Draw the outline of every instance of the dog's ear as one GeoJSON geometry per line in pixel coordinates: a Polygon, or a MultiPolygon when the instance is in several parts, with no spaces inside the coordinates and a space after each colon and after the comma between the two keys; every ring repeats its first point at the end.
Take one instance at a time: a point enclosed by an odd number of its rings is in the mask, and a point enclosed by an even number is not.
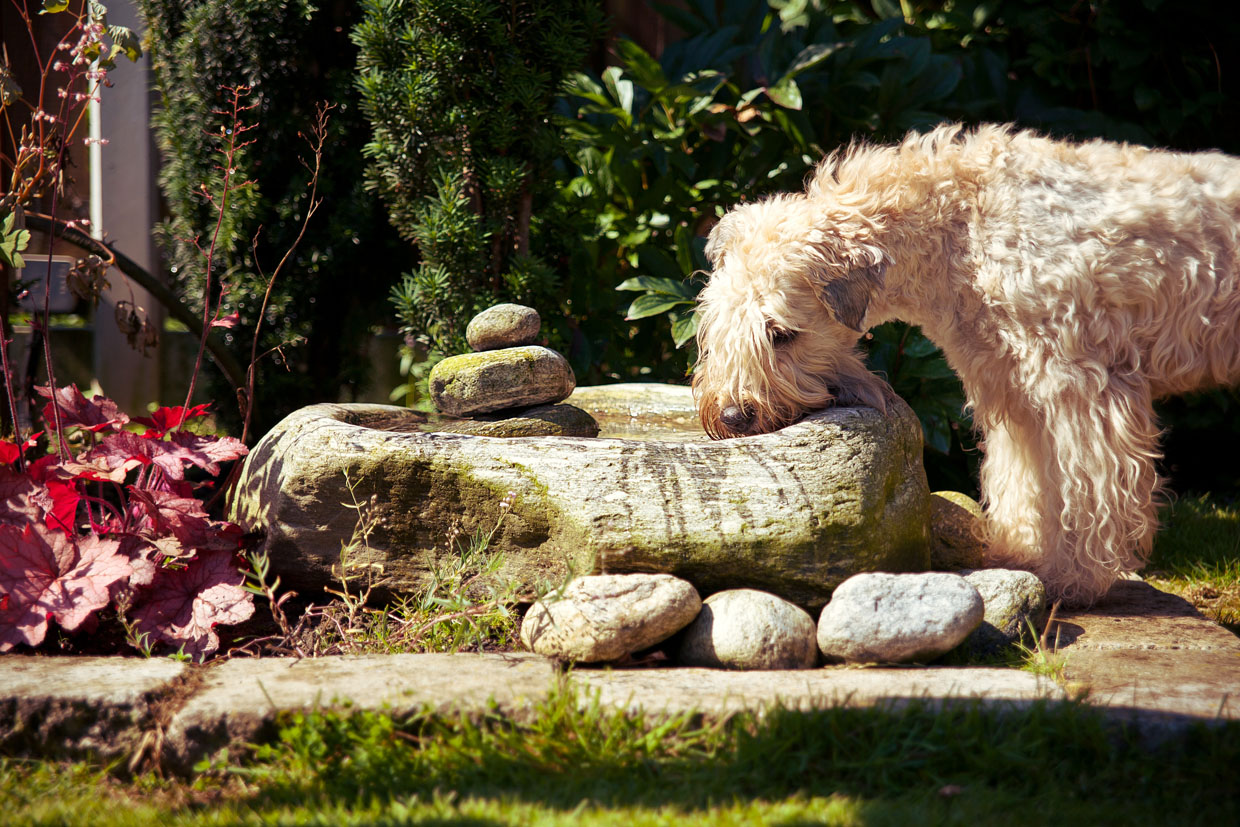
{"type": "Polygon", "coordinates": [[[864,332],[863,323],[872,296],[884,286],[884,276],[888,262],[883,252],[875,247],[866,246],[845,258],[843,271],[837,266],[823,265],[812,268],[810,278],[817,290],[819,298],[838,322],[857,332],[864,332]]]}
{"type": "Polygon", "coordinates": [[[734,241],[738,234],[738,220],[734,212],[729,212],[719,219],[717,223],[710,230],[704,251],[713,269],[717,268],[727,247],[734,241]]]}

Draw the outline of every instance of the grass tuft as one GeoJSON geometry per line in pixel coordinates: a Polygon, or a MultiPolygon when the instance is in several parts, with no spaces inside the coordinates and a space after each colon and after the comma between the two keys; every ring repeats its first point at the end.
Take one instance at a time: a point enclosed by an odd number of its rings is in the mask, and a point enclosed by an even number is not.
{"type": "Polygon", "coordinates": [[[1240,635],[1240,504],[1215,502],[1208,494],[1200,497],[1184,497],[1167,506],[1163,513],[1163,528],[1156,537],[1151,558],[1141,575],[1158,588],[1177,594],[1193,603],[1202,613],[1240,635]]]}

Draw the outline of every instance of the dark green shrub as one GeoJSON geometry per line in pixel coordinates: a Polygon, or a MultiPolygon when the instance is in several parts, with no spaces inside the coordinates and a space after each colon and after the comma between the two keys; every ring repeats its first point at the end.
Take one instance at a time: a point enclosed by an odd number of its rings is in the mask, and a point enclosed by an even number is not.
{"type": "MultiPolygon", "coordinates": [[[[257,255],[264,273],[270,273],[302,227],[310,173],[300,161],[311,154],[298,133],[309,133],[319,101],[334,103],[324,166],[317,188],[325,203],[277,284],[265,318],[259,353],[281,348],[266,365],[257,389],[255,428],[259,434],[290,410],[312,402],[338,399],[344,388],[357,388],[366,380],[365,344],[371,327],[385,318],[383,297],[405,263],[405,252],[363,184],[365,123],[353,98],[354,52],[346,34],[358,15],[353,5],[312,0],[141,0],[160,103],[154,126],[164,162],[159,181],[172,217],[158,229],[177,288],[198,307],[205,262],[193,239],[207,247],[216,219],[214,208],[199,193],[202,183],[218,193],[216,139],[227,120],[220,113],[223,86],[251,86],[253,141],[239,159],[237,179],[252,179],[253,185],[237,191],[224,219],[216,249],[215,272],[223,276],[226,309],[239,311],[240,323],[227,337],[242,364],[248,363],[252,334],[267,283],[254,261],[250,242],[260,230],[257,255]]],[[[232,397],[220,380],[210,389],[217,400],[232,397]]],[[[229,417],[235,409],[226,403],[220,412],[229,417]]]]}
{"type": "Polygon", "coordinates": [[[359,50],[358,88],[374,133],[366,151],[369,158],[368,181],[387,205],[392,226],[417,247],[421,262],[392,290],[397,312],[407,331],[441,353],[462,349],[465,324],[475,312],[498,301],[513,300],[546,309],[557,307],[561,267],[547,257],[541,234],[545,202],[555,192],[552,165],[561,151],[558,134],[549,122],[549,112],[565,73],[581,64],[600,21],[597,4],[588,0],[547,0],[501,3],[494,0],[365,0],[363,19],[352,33],[359,50]]]}

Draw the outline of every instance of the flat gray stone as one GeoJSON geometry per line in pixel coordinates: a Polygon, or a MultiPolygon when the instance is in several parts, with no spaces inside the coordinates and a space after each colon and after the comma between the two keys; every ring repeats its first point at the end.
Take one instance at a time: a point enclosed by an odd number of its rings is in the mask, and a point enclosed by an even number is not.
{"type": "Polygon", "coordinates": [[[0,658],[0,752],[58,757],[94,756],[107,759],[131,754],[142,739],[144,728],[151,727],[152,707],[186,671],[186,665],[167,659],[145,659],[118,657],[29,657],[9,654],[0,658]]]}
{"type": "Polygon", "coordinates": [[[1164,592],[1139,579],[1125,579],[1115,583],[1105,597],[1088,610],[1059,610],[1048,636],[1050,642],[1071,650],[1092,649],[1100,650],[1179,649],[1240,653],[1240,638],[1200,614],[1190,602],[1179,596],[1164,592]]]}
{"type": "Polygon", "coordinates": [[[517,304],[505,303],[492,306],[476,315],[467,326],[466,339],[472,349],[478,352],[510,347],[516,347],[533,344],[539,333],[541,321],[536,309],[517,304]]]}
{"type": "Polygon", "coordinates": [[[576,669],[572,673],[573,684],[590,690],[581,695],[591,699],[596,691],[599,703],[609,708],[621,708],[631,712],[675,715],[697,711],[710,716],[724,716],[742,712],[762,713],[775,706],[804,711],[842,706],[867,707],[879,704],[898,705],[913,701],[947,704],[955,702],[980,700],[996,704],[1026,704],[1043,699],[1058,700],[1066,697],[1062,689],[1051,680],[1018,670],[999,668],[938,668],[830,667],[813,670],[735,671],[687,667],[671,669],[605,670],[576,669]]]}
{"type": "Polygon", "coordinates": [[[984,655],[995,653],[1031,634],[1035,637],[1041,634],[1046,616],[1046,596],[1045,587],[1036,575],[1025,571],[1001,569],[985,569],[973,571],[964,570],[959,573],[982,595],[985,606],[984,621],[970,634],[963,645],[973,654],[984,655]]]}
{"type": "Polygon", "coordinates": [[[922,574],[867,573],[855,575],[837,588],[819,620],[817,640],[822,653],[829,659],[851,663],[929,661],[958,646],[983,621],[984,605],[979,592],[959,575],[933,572],[922,574]]]}
{"type": "Polygon", "coordinates": [[[520,720],[546,698],[555,681],[555,667],[544,658],[521,653],[504,654],[409,654],[323,657],[314,659],[234,659],[208,669],[201,689],[172,717],[165,739],[166,756],[174,767],[184,770],[221,747],[271,736],[271,726],[279,713],[348,706],[372,710],[385,709],[398,716],[426,708],[443,713],[481,714],[490,710],[520,720]]]}
{"type": "Polygon", "coordinates": [[[507,409],[559,402],[569,396],[575,388],[575,377],[566,359],[555,351],[539,346],[524,346],[448,357],[435,365],[431,372],[428,385],[431,398],[437,410],[449,415],[461,417],[507,409]]]}
{"type": "Polygon", "coordinates": [[[422,431],[426,424],[405,408],[371,405],[315,405],[290,414],[251,450],[229,504],[229,519],[264,535],[263,547],[284,584],[304,594],[334,584],[332,569],[357,523],[345,478],[356,484],[359,501],[375,498],[374,517],[380,521],[370,537],[366,561],[383,565],[375,587],[393,592],[418,588],[441,560],[444,536],[458,522],[466,532],[497,525],[502,500],[512,491],[516,499],[490,545],[504,554],[504,575],[528,586],[562,578],[570,568],[578,573],[666,572],[690,581],[704,594],[737,587],[767,590],[816,613],[839,582],[859,571],[922,571],[928,566],[929,512],[919,420],[902,402],[892,402],[886,415],[869,408],[831,408],[771,434],[713,442],[701,431],[689,387],[651,384],[580,389],[568,401],[593,415],[607,433],[623,433],[627,438],[532,437],[504,439],[422,431]]]}
{"type": "Polygon", "coordinates": [[[737,589],[716,593],[705,600],[698,616],[686,629],[679,648],[678,661],[684,665],[749,670],[809,669],[816,665],[818,658],[815,622],[805,610],[772,594],[750,589],[737,589]]]}
{"type": "Polygon", "coordinates": [[[590,663],[613,661],[661,642],[690,623],[702,608],[699,595],[691,584],[667,574],[589,575],[572,581],[560,591],[546,596],[532,605],[522,621],[520,636],[523,644],[536,653],[567,661],[590,663]]]}
{"type": "Polygon", "coordinates": [[[931,493],[931,568],[936,571],[955,571],[981,568],[984,563],[985,543],[983,537],[984,518],[980,504],[965,494],[952,491],[940,491],[931,493]]]}
{"type": "MultiPolygon", "coordinates": [[[[120,758],[162,742],[166,768],[186,771],[200,758],[228,744],[261,741],[274,736],[278,713],[342,706],[390,710],[398,716],[427,708],[451,715],[499,714],[523,721],[566,680],[553,661],[534,654],[508,654],[409,655],[291,659],[234,660],[217,665],[187,666],[167,659],[3,656],[0,660],[0,752],[13,756],[120,758]]],[[[578,667],[567,674],[580,704],[658,715],[697,712],[717,719],[742,711],[760,714],[777,706],[805,710],[842,706],[901,705],[913,700],[939,704],[974,702],[997,708],[1081,696],[1111,720],[1131,725],[1153,742],[1203,722],[1240,721],[1240,639],[1200,615],[1188,602],[1138,581],[1122,581],[1091,611],[1063,613],[1066,689],[1029,672],[1002,668],[916,667],[841,667],[788,671],[733,671],[689,667],[627,670],[578,667]]]]}
{"type": "Polygon", "coordinates": [[[1237,654],[1219,651],[1138,649],[1118,650],[1070,650],[1066,655],[1064,674],[1074,692],[1083,692],[1091,705],[1121,710],[1130,718],[1142,714],[1156,713],[1207,720],[1240,720],[1240,658],[1237,654]]]}
{"type": "Polygon", "coordinates": [[[428,425],[426,430],[447,433],[457,433],[505,439],[529,437],[558,436],[593,438],[599,434],[599,425],[589,413],[575,406],[566,404],[538,406],[505,414],[483,416],[473,419],[455,420],[428,425]]]}

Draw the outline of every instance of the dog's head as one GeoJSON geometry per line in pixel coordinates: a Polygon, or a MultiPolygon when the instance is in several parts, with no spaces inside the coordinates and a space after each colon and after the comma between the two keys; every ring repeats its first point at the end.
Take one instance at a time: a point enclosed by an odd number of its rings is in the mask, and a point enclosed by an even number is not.
{"type": "Polygon", "coordinates": [[[853,219],[825,214],[804,195],[792,195],[741,206],[726,214],[713,229],[705,249],[714,271],[699,300],[698,358],[694,379],[694,396],[704,428],[715,439],[769,432],[793,423],[805,413],[836,402],[884,407],[882,383],[867,371],[854,345],[867,326],[865,320],[871,301],[883,286],[888,257],[874,239],[873,228],[853,219]]]}

